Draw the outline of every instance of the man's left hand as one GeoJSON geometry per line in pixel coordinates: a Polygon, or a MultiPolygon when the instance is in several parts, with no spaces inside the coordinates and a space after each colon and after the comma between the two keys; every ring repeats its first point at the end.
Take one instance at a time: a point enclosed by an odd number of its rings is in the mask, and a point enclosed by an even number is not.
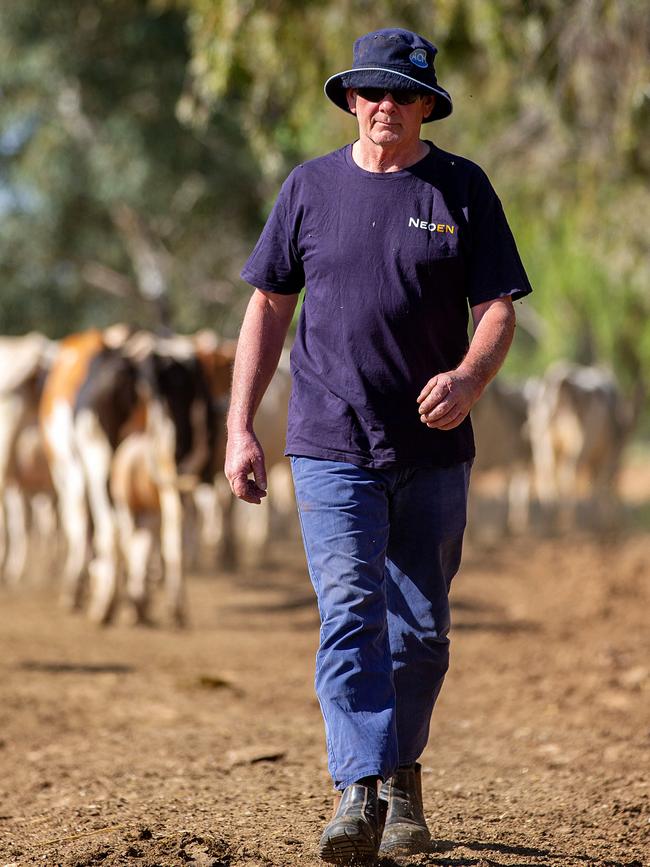
{"type": "Polygon", "coordinates": [[[481,389],[475,377],[455,370],[438,374],[427,382],[417,399],[419,406],[420,420],[430,428],[434,428],[442,430],[450,430],[458,426],[467,416],[471,408],[480,396],[481,389]]]}

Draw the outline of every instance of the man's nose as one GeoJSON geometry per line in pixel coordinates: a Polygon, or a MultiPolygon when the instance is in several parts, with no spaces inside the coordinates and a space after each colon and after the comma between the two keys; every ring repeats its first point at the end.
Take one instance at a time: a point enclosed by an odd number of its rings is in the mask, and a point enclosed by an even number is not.
{"type": "Polygon", "coordinates": [[[387,113],[392,113],[396,111],[396,104],[391,93],[387,91],[382,99],[379,104],[379,109],[387,113]]]}

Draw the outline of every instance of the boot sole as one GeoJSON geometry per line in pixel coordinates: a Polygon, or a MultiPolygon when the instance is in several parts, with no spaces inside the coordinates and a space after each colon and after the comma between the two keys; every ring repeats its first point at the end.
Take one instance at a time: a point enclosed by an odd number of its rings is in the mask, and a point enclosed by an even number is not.
{"type": "Polygon", "coordinates": [[[408,839],[398,840],[387,842],[382,841],[379,848],[379,854],[390,856],[396,855],[405,856],[419,854],[429,851],[431,847],[432,841],[430,836],[421,835],[420,837],[414,834],[408,839]]]}
{"type": "Polygon", "coordinates": [[[370,864],[375,862],[377,858],[376,846],[368,839],[361,835],[351,835],[344,831],[330,836],[320,841],[319,855],[321,859],[327,862],[339,865],[370,864]]]}

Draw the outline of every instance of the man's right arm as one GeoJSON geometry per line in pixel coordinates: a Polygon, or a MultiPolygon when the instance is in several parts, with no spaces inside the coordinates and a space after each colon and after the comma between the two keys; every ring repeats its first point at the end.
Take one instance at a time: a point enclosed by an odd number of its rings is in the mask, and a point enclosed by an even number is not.
{"type": "Polygon", "coordinates": [[[247,502],[259,504],[266,493],[267,482],[263,451],[253,429],[253,419],[276,368],[298,299],[298,294],[284,295],[266,292],[256,289],[248,305],[237,345],[227,426],[228,437],[225,464],[225,473],[234,494],[247,502]],[[247,477],[252,473],[253,479],[247,477]]]}

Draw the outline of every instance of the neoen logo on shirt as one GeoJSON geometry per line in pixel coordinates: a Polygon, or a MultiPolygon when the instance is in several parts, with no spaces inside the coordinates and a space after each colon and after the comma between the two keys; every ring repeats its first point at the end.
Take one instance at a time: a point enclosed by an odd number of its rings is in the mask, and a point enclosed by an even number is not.
{"type": "Polygon", "coordinates": [[[454,234],[457,227],[453,225],[431,222],[412,217],[409,217],[408,226],[441,233],[447,233],[454,234]]]}

